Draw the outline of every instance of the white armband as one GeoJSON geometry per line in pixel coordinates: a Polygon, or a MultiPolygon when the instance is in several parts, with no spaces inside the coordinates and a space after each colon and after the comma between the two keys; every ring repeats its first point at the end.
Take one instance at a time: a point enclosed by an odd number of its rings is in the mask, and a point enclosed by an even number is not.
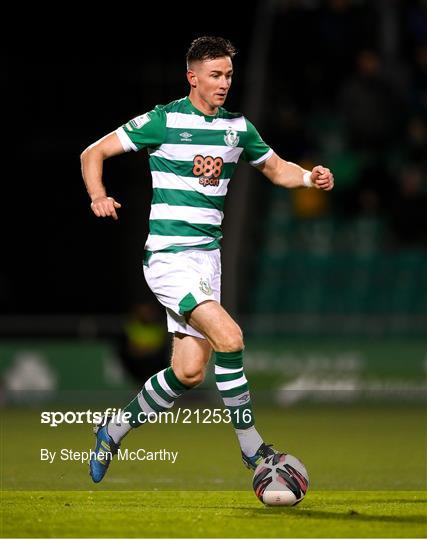
{"type": "Polygon", "coordinates": [[[314,185],[311,179],[311,172],[305,172],[303,176],[303,183],[305,187],[310,188],[314,185]]]}

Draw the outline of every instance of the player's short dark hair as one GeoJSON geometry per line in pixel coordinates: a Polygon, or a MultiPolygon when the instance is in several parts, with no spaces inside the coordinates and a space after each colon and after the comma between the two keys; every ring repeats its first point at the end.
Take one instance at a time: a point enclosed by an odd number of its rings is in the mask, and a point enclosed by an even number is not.
{"type": "Polygon", "coordinates": [[[204,36],[194,39],[190,46],[186,55],[187,66],[194,61],[199,61],[210,60],[227,56],[232,58],[236,55],[237,51],[230,41],[221,37],[213,36],[204,36]]]}

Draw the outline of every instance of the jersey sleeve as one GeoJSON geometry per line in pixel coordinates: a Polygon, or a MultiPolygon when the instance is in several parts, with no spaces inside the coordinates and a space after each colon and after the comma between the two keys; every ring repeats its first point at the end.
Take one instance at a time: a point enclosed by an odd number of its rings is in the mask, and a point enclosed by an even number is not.
{"type": "Polygon", "coordinates": [[[248,120],[246,118],[247,130],[245,141],[244,149],[240,157],[254,166],[258,165],[270,157],[273,153],[273,151],[263,140],[253,124],[248,120]]]}
{"type": "Polygon", "coordinates": [[[119,138],[124,150],[128,152],[132,150],[137,151],[147,147],[152,148],[160,145],[165,141],[166,127],[166,115],[162,106],[156,106],[153,110],[132,119],[128,122],[117,129],[116,133],[119,138]]]}

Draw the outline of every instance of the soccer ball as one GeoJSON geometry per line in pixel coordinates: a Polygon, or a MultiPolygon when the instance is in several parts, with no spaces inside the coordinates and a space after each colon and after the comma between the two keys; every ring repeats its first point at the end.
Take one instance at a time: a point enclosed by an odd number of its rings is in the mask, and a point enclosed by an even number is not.
{"type": "Polygon", "coordinates": [[[253,487],[256,495],[260,501],[267,505],[276,506],[293,506],[299,503],[304,497],[307,491],[309,484],[309,479],[307,471],[303,464],[293,455],[281,453],[277,453],[264,459],[257,467],[254,473],[253,482],[253,487]]]}

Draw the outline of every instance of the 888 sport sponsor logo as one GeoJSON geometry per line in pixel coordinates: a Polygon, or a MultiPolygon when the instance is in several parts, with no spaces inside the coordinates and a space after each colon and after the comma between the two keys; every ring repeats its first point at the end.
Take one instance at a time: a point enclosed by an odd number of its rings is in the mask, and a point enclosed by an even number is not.
{"type": "Polygon", "coordinates": [[[219,180],[223,167],[223,159],[219,157],[196,155],[193,160],[193,167],[192,171],[195,176],[199,178],[199,183],[205,187],[208,186],[219,186],[219,180]]]}

